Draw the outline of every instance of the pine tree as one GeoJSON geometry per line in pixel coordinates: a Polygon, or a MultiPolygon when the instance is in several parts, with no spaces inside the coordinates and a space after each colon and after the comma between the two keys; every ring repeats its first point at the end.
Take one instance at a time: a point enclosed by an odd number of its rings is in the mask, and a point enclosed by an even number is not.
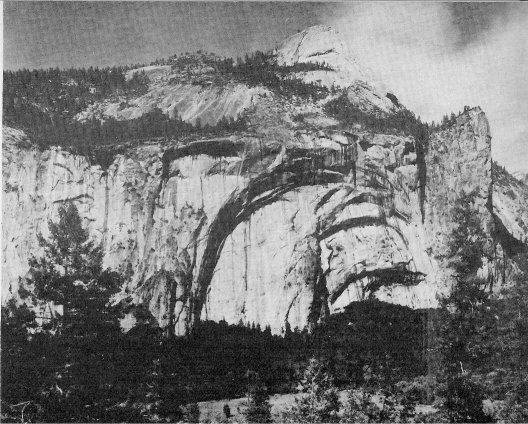
{"type": "Polygon", "coordinates": [[[96,321],[101,325],[107,323],[111,325],[115,323],[116,317],[107,305],[111,296],[118,292],[122,282],[118,274],[102,269],[102,249],[89,240],[89,234],[82,226],[82,222],[75,204],[71,203],[59,209],[59,223],[49,222],[50,239],[46,240],[42,235],[38,236],[40,245],[44,250],[44,255],[39,258],[32,257],[29,262],[32,269],[32,277],[31,281],[34,285],[36,298],[41,301],[49,302],[62,307],[62,315],[57,322],[60,326],[59,331],[74,330],[76,325],[84,325],[88,319],[92,328],[96,321]]]}
{"type": "Polygon", "coordinates": [[[482,228],[481,218],[476,210],[474,205],[477,194],[474,190],[472,193],[464,194],[457,200],[452,212],[452,220],[455,224],[455,227],[451,233],[449,239],[449,250],[448,255],[450,259],[452,268],[456,271],[459,280],[467,280],[473,278],[482,264],[482,259],[485,255],[486,240],[486,236],[482,228]]]}
{"type": "Polygon", "coordinates": [[[485,254],[486,237],[482,228],[479,216],[474,207],[475,192],[461,197],[456,203],[453,212],[453,220],[457,223],[449,238],[449,254],[452,268],[456,271],[456,282],[449,295],[442,299],[440,314],[442,325],[440,331],[440,343],[444,361],[444,377],[447,389],[445,406],[452,422],[487,422],[491,419],[483,412],[482,403],[484,392],[482,386],[472,377],[473,373],[493,356],[493,338],[496,333],[496,322],[494,314],[490,313],[491,307],[490,293],[486,289],[487,281],[477,276],[477,272],[482,265],[482,259],[485,254]]]}
{"type": "Polygon", "coordinates": [[[25,305],[18,306],[15,300],[11,298],[1,309],[1,399],[2,403],[0,421],[32,421],[36,397],[36,388],[42,385],[42,375],[46,373],[39,365],[39,358],[36,354],[32,340],[32,334],[37,325],[34,312],[25,305]]]}
{"type": "Polygon", "coordinates": [[[325,423],[338,421],[339,402],[336,388],[334,385],[332,377],[326,372],[322,364],[316,359],[312,357],[308,366],[304,372],[298,387],[299,395],[296,397],[295,402],[290,412],[290,417],[293,422],[308,423],[325,423]]]}
{"type": "Polygon", "coordinates": [[[62,309],[62,313],[56,313],[52,319],[52,331],[49,335],[53,349],[43,353],[55,367],[53,374],[53,389],[44,394],[42,399],[47,421],[88,421],[94,419],[94,414],[100,419],[109,420],[104,406],[112,403],[112,398],[121,394],[114,388],[117,382],[116,363],[120,362],[123,352],[118,348],[121,335],[118,311],[109,305],[111,296],[118,291],[123,281],[116,273],[102,270],[102,249],[89,240],[89,234],[83,227],[77,208],[71,203],[59,209],[59,219],[57,223],[49,222],[50,240],[39,235],[39,242],[44,251],[44,256],[30,259],[35,294],[38,301],[51,302],[56,310],[62,309]]]}
{"type": "Polygon", "coordinates": [[[248,423],[267,423],[271,422],[271,407],[269,403],[269,396],[266,388],[260,379],[259,374],[253,371],[249,371],[245,374],[248,381],[248,390],[247,394],[248,400],[248,405],[245,414],[248,423]]]}

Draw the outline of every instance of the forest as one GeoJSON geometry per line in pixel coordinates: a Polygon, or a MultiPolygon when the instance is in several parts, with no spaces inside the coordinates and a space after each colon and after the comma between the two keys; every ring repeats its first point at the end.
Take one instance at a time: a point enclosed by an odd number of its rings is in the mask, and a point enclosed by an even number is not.
{"type": "MultiPolygon", "coordinates": [[[[109,116],[103,120],[96,118],[81,121],[75,118],[77,114],[85,110],[88,106],[104,99],[132,99],[148,92],[148,78],[144,72],[136,72],[127,81],[125,74],[132,67],[121,67],[64,69],[4,71],[3,118],[6,124],[24,130],[37,145],[44,149],[52,145],[64,147],[78,154],[85,155],[104,167],[110,165],[109,155],[117,146],[127,143],[136,143],[152,139],[178,140],[191,136],[219,136],[234,132],[247,130],[248,123],[243,117],[227,119],[223,118],[213,126],[197,122],[193,125],[182,120],[177,113],[171,117],[157,108],[135,119],[119,121],[109,116]],[[106,148],[106,153],[101,155],[101,147],[106,148]]],[[[262,85],[288,98],[295,96],[307,99],[321,99],[329,94],[328,88],[312,83],[305,83],[293,73],[319,69],[330,70],[326,64],[297,64],[293,66],[279,66],[274,55],[258,51],[235,61],[200,53],[193,61],[193,56],[175,57],[166,62],[181,70],[195,67],[209,65],[214,69],[217,78],[246,83],[250,86],[262,85]]]]}
{"type": "Polygon", "coordinates": [[[326,63],[298,63],[289,66],[285,65],[279,65],[274,54],[258,51],[246,55],[244,59],[238,58],[235,64],[231,58],[217,60],[214,64],[215,68],[220,75],[227,75],[236,80],[248,84],[249,86],[262,85],[288,98],[295,96],[306,99],[320,100],[328,96],[329,92],[328,88],[319,84],[305,82],[294,74],[310,71],[320,70],[327,71],[332,70],[326,63]]]}
{"type": "Polygon", "coordinates": [[[53,146],[60,146],[87,157],[106,168],[112,161],[112,153],[120,146],[152,139],[179,139],[190,136],[216,136],[246,130],[247,122],[242,118],[236,120],[223,118],[215,126],[197,124],[193,125],[182,120],[178,116],[170,117],[157,108],[135,119],[119,121],[112,117],[101,120],[94,117],[82,122],[74,118],[76,114],[98,100],[114,96],[135,96],[143,94],[147,88],[147,77],[142,73],[135,73],[127,82],[124,74],[127,68],[81,69],[62,70],[55,69],[28,71],[4,72],[3,114],[4,122],[17,128],[23,129],[38,146],[43,149],[53,146]]]}
{"type": "Polygon", "coordinates": [[[125,75],[129,67],[117,67],[97,68],[92,67],[88,68],[80,68],[62,69],[58,68],[10,71],[3,71],[3,116],[6,121],[13,121],[19,124],[30,123],[23,120],[24,107],[31,104],[41,111],[49,114],[72,118],[92,103],[113,96],[132,96],[144,94],[148,88],[148,80],[144,73],[136,73],[127,81],[125,75]]]}

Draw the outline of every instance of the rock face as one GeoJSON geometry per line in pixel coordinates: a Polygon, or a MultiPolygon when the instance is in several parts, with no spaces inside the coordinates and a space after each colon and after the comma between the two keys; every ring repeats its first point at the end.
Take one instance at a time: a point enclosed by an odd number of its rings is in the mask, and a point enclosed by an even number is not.
{"type": "Polygon", "coordinates": [[[320,84],[329,88],[333,87],[346,88],[350,100],[358,105],[367,112],[372,112],[375,108],[384,112],[391,112],[398,108],[386,95],[387,93],[381,91],[367,82],[371,79],[362,68],[334,29],[326,26],[319,25],[308,28],[286,39],[276,50],[278,64],[289,66],[308,63],[326,65],[330,70],[325,69],[300,72],[296,75],[307,82],[320,84]]]}
{"type": "MultiPolygon", "coordinates": [[[[426,195],[428,199],[426,210],[427,222],[432,231],[435,226],[446,229],[447,234],[453,230],[454,223],[450,219],[450,215],[445,213],[453,207],[456,200],[464,193],[468,194],[472,192],[476,192],[476,201],[475,208],[481,218],[486,233],[491,234],[491,216],[490,209],[493,187],[492,181],[491,140],[489,125],[484,113],[479,107],[465,113],[458,117],[455,123],[450,129],[436,133],[430,139],[428,151],[426,155],[427,175],[426,195]]],[[[446,246],[446,240],[437,239],[438,251],[442,255],[441,246],[446,246]]]]}
{"type": "Polygon", "coordinates": [[[495,228],[494,226],[496,243],[495,250],[495,278],[500,281],[507,281],[509,276],[521,273],[528,274],[528,213],[526,205],[528,205],[528,186],[510,175],[502,168],[494,163],[492,168],[493,176],[493,209],[495,228]]]}
{"type": "Polygon", "coordinates": [[[528,185],[518,180],[510,175],[502,168],[494,163],[493,170],[494,189],[493,196],[493,209],[494,213],[504,226],[510,235],[517,240],[528,244],[527,233],[528,235],[528,209],[524,206],[528,205],[528,185]]]}
{"type": "Polygon", "coordinates": [[[259,95],[266,95],[267,90],[260,88],[250,88],[241,84],[230,84],[226,87],[221,88],[186,84],[167,84],[167,80],[172,76],[168,72],[165,76],[162,68],[161,72],[164,78],[160,78],[156,73],[151,72],[152,81],[149,92],[144,95],[129,101],[109,101],[93,105],[76,117],[81,121],[94,117],[105,119],[112,117],[118,120],[128,120],[140,117],[144,114],[158,108],[164,113],[172,117],[178,116],[182,119],[195,125],[199,122],[202,125],[216,125],[222,117],[236,119],[247,109],[254,105],[259,95]]]}
{"type": "Polygon", "coordinates": [[[48,219],[52,219],[61,203],[75,201],[92,235],[104,244],[105,264],[129,276],[120,298],[137,303],[147,302],[162,326],[172,325],[180,335],[197,319],[256,322],[279,333],[287,324],[301,328],[375,292],[382,299],[419,307],[435,306],[435,295],[445,289],[449,275],[444,264],[434,256],[444,248],[449,225],[449,207],[456,200],[457,191],[446,188],[446,181],[453,187],[482,191],[482,214],[491,185],[488,124],[479,108],[462,115],[454,129],[437,135],[427,158],[429,171],[426,224],[422,224],[418,198],[415,157],[412,137],[363,133],[356,140],[330,132],[292,132],[292,139],[277,151],[271,144],[262,158],[259,153],[262,140],[248,136],[236,140],[213,140],[233,147],[225,156],[214,157],[201,153],[211,141],[196,141],[193,155],[184,154],[192,150],[155,144],[136,147],[117,157],[106,172],[84,159],[56,148],[41,152],[29,145],[20,131],[5,129],[4,153],[3,268],[4,294],[16,294],[19,279],[28,273],[27,256],[39,253],[36,236],[40,231],[46,236],[48,219]],[[450,170],[466,165],[467,172],[450,170]]]}
{"type": "Polygon", "coordinates": [[[526,185],[528,184],[528,172],[516,171],[511,174],[514,178],[526,185]]]}
{"type": "MultiPolygon", "coordinates": [[[[436,306],[436,296],[449,288],[450,272],[444,257],[448,235],[453,227],[449,212],[463,192],[478,192],[475,206],[490,237],[497,217],[511,237],[523,244],[526,239],[526,219],[514,220],[508,211],[527,210],[521,203],[509,204],[507,189],[496,190],[492,179],[490,135],[487,119],[479,108],[465,111],[450,129],[435,134],[425,155],[425,179],[420,179],[414,138],[402,135],[375,133],[357,127],[353,133],[321,125],[294,124],[291,118],[299,109],[267,94],[252,105],[252,130],[223,138],[182,142],[153,142],[126,148],[106,170],[57,147],[40,152],[20,130],[4,128],[3,159],[2,298],[16,297],[29,272],[28,257],[40,254],[36,234],[48,235],[47,220],[56,218],[57,208],[66,202],[75,202],[92,237],[104,244],[104,265],[124,273],[127,282],[117,300],[132,305],[147,304],[160,325],[177,334],[183,334],[199,319],[253,322],[280,334],[287,326],[305,328],[356,301],[371,296],[416,308],[436,306]]],[[[352,72],[331,32],[319,27],[288,39],[278,53],[284,63],[325,57],[325,61],[336,68],[331,77],[341,79],[340,72],[352,72]],[[320,43],[313,33],[326,34],[320,43]]],[[[160,91],[166,69],[149,70],[160,91]]],[[[316,107],[311,108],[313,122],[332,122],[316,107]]],[[[233,92],[229,89],[218,95],[226,105],[233,92]]],[[[526,188],[516,188],[516,198],[526,199],[526,188]]],[[[362,83],[353,80],[347,88],[353,92],[362,83]]],[[[201,94],[197,92],[193,102],[202,104],[201,94]]],[[[367,96],[376,94],[365,82],[367,96]]],[[[395,106],[389,101],[385,110],[389,114],[395,106]]],[[[133,325],[132,314],[124,325],[133,325]]],[[[487,272],[495,272],[492,263],[487,272]]]]}
{"type": "Polygon", "coordinates": [[[323,77],[329,73],[338,74],[338,78],[334,78],[333,83],[341,82],[340,86],[346,87],[357,80],[367,80],[368,78],[346,46],[339,37],[336,31],[332,28],[324,26],[313,26],[298,33],[288,38],[278,47],[276,51],[278,63],[282,65],[291,66],[300,63],[310,63],[325,64],[334,71],[316,71],[313,75],[323,77]]]}

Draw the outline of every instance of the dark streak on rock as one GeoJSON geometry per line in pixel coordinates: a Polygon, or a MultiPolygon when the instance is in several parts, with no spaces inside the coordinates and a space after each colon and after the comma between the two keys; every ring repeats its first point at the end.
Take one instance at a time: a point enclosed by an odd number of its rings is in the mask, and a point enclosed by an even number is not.
{"type": "Polygon", "coordinates": [[[363,278],[369,278],[370,280],[364,290],[366,293],[367,291],[371,294],[375,293],[378,289],[384,286],[397,285],[403,285],[408,286],[415,285],[422,281],[425,275],[423,273],[412,271],[408,269],[408,263],[398,264],[388,269],[365,271],[352,275],[340,286],[330,294],[329,299],[331,303],[334,303],[349,285],[363,278]]]}
{"type": "Polygon", "coordinates": [[[196,282],[197,290],[195,297],[191,303],[191,325],[199,321],[213,274],[227,237],[233,232],[237,225],[246,220],[256,211],[281,199],[284,194],[298,187],[309,185],[343,182],[343,174],[332,172],[319,168],[313,158],[298,158],[290,162],[283,163],[272,170],[264,173],[250,181],[243,190],[235,190],[221,208],[209,229],[209,235],[196,282]]]}
{"type": "Polygon", "coordinates": [[[93,197],[88,194],[84,193],[85,194],[81,194],[72,198],[68,198],[59,200],[56,200],[52,203],[60,203],[71,202],[76,201],[81,199],[86,198],[93,200],[93,197]]]}

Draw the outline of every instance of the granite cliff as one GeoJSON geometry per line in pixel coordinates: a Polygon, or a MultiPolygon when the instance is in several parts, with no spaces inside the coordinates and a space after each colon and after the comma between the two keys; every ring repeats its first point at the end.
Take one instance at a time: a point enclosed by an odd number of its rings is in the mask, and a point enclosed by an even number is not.
{"type": "MultiPolygon", "coordinates": [[[[236,82],[219,87],[177,82],[170,66],[148,67],[149,91],[121,109],[115,99],[94,104],[78,116],[80,120],[92,117],[130,119],[157,107],[169,113],[177,110],[183,120],[215,123],[223,117],[248,119],[248,129],[224,137],[183,140],[150,140],[124,145],[107,168],[57,146],[39,150],[20,129],[3,128],[3,155],[2,298],[20,297],[20,288],[31,289],[26,283],[29,255],[39,255],[37,233],[47,234],[47,221],[54,218],[59,205],[74,201],[93,237],[104,245],[104,265],[124,273],[127,281],[116,301],[131,307],[146,303],[161,327],[182,335],[199,319],[260,323],[279,333],[289,326],[305,328],[353,302],[371,296],[416,308],[435,307],[438,295],[448,290],[452,280],[446,253],[448,235],[454,229],[450,210],[464,193],[477,192],[474,207],[490,240],[490,258],[481,273],[500,284],[509,272],[517,272],[526,250],[528,189],[521,182],[512,183],[507,173],[497,180],[491,158],[491,131],[481,108],[466,109],[451,126],[431,135],[427,149],[421,152],[415,138],[401,131],[378,131],[364,125],[344,126],[325,111],[325,103],[342,94],[357,108],[382,120],[403,109],[395,97],[372,86],[331,28],[313,27],[288,39],[275,52],[278,62],[292,67],[295,63],[326,63],[330,69],[297,72],[298,79],[334,88],[336,92],[321,100],[287,99],[263,86],[252,87],[236,82]]],[[[134,325],[132,312],[123,325],[134,325]]]]}

